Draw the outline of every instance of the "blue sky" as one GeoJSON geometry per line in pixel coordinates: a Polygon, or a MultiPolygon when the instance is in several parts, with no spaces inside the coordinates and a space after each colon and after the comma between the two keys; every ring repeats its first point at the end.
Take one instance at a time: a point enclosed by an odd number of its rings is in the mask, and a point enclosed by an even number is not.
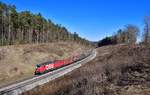
{"type": "Polygon", "coordinates": [[[36,13],[40,12],[44,17],[49,18],[54,22],[62,25],[66,27],[71,32],[76,32],[81,36],[87,39],[92,41],[96,41],[101,39],[106,36],[108,36],[114,34],[119,28],[123,28],[125,24],[132,24],[136,25],[141,29],[139,30],[143,31],[143,20],[144,16],[150,15],[150,0],[0,0],[3,2],[8,4],[12,4],[16,5],[18,11],[28,10],[34,13],[36,13]]]}

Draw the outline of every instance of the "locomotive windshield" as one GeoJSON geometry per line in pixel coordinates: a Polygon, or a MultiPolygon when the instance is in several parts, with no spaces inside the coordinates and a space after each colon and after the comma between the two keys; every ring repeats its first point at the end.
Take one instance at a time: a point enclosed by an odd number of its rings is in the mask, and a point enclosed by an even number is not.
{"type": "Polygon", "coordinates": [[[36,68],[40,67],[39,63],[38,65],[37,63],[36,68]]]}

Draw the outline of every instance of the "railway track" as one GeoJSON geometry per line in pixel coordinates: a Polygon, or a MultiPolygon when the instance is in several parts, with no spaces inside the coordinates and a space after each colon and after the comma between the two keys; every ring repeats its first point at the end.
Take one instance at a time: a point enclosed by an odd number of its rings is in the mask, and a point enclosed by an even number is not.
{"type": "Polygon", "coordinates": [[[20,81],[17,83],[16,83],[6,86],[2,88],[0,88],[0,95],[17,95],[30,90],[40,85],[42,85],[48,82],[64,75],[70,72],[75,69],[80,67],[84,64],[90,61],[96,57],[96,50],[93,50],[90,55],[89,55],[85,58],[81,60],[69,65],[53,71],[39,76],[34,76],[29,79],[21,81],[20,81]]]}

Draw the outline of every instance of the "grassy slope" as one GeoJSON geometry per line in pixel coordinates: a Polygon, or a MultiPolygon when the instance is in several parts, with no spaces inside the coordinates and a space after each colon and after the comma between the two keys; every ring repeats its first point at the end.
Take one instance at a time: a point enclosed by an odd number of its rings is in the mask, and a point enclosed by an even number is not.
{"type": "Polygon", "coordinates": [[[105,46],[107,47],[102,47],[97,49],[98,53],[97,57],[95,59],[84,66],[73,72],[61,78],[55,80],[42,86],[40,86],[28,92],[24,93],[24,95],[76,95],[150,95],[150,85],[149,87],[150,81],[150,48],[147,48],[143,46],[130,46],[132,47],[126,46],[105,46]]]}
{"type": "Polygon", "coordinates": [[[85,47],[76,43],[70,42],[58,42],[56,43],[42,44],[36,45],[38,44],[30,45],[17,45],[0,47],[0,85],[6,84],[7,83],[12,82],[16,80],[25,78],[31,76],[33,76],[36,64],[50,60],[61,59],[67,58],[67,57],[72,55],[75,53],[79,53],[85,49],[85,47]]]}

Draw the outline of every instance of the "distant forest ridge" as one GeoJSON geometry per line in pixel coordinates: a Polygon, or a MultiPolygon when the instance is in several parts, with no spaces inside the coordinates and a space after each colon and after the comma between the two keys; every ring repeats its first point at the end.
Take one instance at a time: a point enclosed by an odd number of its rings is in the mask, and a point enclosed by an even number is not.
{"type": "Polygon", "coordinates": [[[17,12],[16,9],[15,5],[9,5],[2,2],[0,2],[0,44],[1,46],[6,45],[22,44],[33,43],[45,43],[57,41],[73,41],[86,45],[90,45],[90,43],[89,41],[85,39],[80,37],[76,32],[72,33],[68,31],[65,27],[60,25],[61,24],[54,24],[49,18],[48,20],[43,17],[40,13],[36,14],[34,14],[29,11],[27,11],[17,12]]]}

